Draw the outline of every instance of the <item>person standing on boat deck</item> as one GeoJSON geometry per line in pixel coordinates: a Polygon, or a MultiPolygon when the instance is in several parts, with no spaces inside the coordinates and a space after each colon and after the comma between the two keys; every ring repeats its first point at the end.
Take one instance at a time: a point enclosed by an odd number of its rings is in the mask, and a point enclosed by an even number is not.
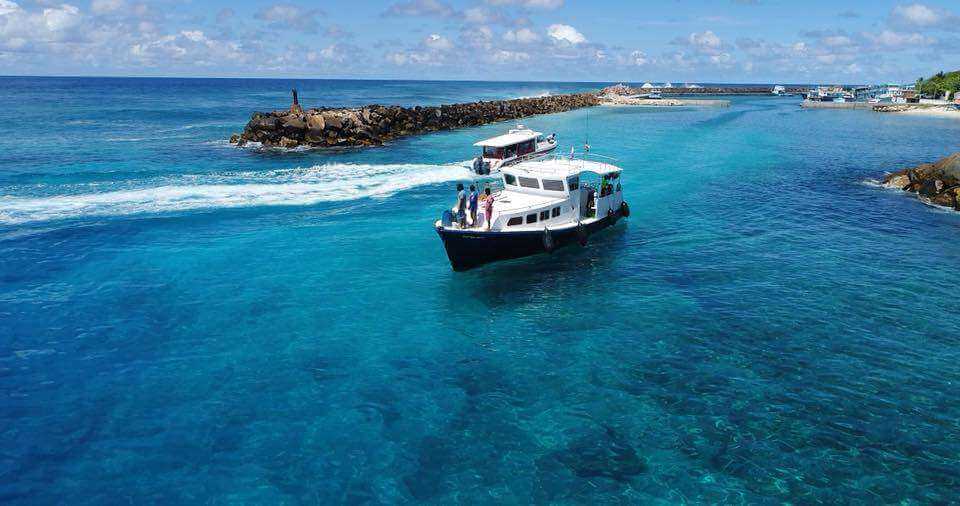
{"type": "Polygon", "coordinates": [[[457,188],[457,202],[454,208],[458,222],[461,228],[465,226],[466,216],[467,194],[464,188],[463,184],[458,183],[457,188]]]}
{"type": "Polygon", "coordinates": [[[486,223],[486,229],[489,230],[491,226],[494,198],[489,187],[484,189],[484,196],[482,201],[484,209],[484,215],[486,223]]]}
{"type": "Polygon", "coordinates": [[[476,223],[478,207],[478,193],[475,185],[471,185],[468,203],[468,207],[470,214],[470,224],[472,225],[476,223]]]}

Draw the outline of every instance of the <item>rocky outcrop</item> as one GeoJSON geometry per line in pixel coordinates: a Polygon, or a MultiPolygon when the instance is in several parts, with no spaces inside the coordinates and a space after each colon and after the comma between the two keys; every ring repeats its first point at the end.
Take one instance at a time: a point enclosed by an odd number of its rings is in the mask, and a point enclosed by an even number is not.
{"type": "Polygon", "coordinates": [[[374,146],[399,137],[516,119],[534,115],[555,113],[598,105],[599,101],[595,93],[583,93],[542,97],[407,108],[398,106],[371,105],[359,108],[313,109],[303,111],[291,110],[254,113],[242,133],[231,136],[231,142],[241,146],[255,142],[267,147],[333,147],[374,146]]]}
{"type": "Polygon", "coordinates": [[[920,198],[930,203],[951,208],[960,212],[960,153],[957,153],[931,164],[926,164],[892,173],[886,176],[883,181],[884,186],[917,193],[920,198]]]}

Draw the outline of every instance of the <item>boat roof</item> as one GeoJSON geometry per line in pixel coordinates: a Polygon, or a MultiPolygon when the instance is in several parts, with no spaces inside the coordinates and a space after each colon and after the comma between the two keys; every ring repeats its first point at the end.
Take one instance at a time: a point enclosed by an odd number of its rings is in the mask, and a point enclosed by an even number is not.
{"type": "Polygon", "coordinates": [[[501,148],[517,144],[534,139],[544,134],[528,129],[520,130],[516,129],[502,135],[474,143],[474,146],[483,147],[492,147],[501,148]]]}
{"type": "Polygon", "coordinates": [[[563,178],[574,175],[578,175],[583,172],[590,172],[602,176],[622,173],[621,168],[606,161],[585,159],[585,158],[573,158],[557,156],[553,158],[540,159],[523,162],[512,166],[502,168],[500,171],[517,175],[523,175],[528,174],[542,177],[549,176],[563,178]]]}

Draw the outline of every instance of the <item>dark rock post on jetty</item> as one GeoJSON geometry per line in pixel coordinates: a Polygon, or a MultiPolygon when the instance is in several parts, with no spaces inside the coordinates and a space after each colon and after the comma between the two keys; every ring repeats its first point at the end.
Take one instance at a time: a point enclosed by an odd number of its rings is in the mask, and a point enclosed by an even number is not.
{"type": "Polygon", "coordinates": [[[336,108],[303,110],[299,103],[297,92],[293,89],[293,105],[287,110],[253,114],[242,134],[233,134],[231,142],[241,146],[255,142],[267,147],[291,148],[300,146],[321,147],[375,146],[398,137],[436,131],[453,129],[521,118],[541,114],[559,113],[600,104],[597,95],[593,93],[569,94],[543,97],[407,108],[398,106],[371,105],[358,108],[336,108]]]}
{"type": "Polygon", "coordinates": [[[951,208],[960,212],[960,153],[957,153],[931,164],[926,164],[892,173],[885,177],[883,181],[884,186],[901,189],[907,191],[917,193],[920,198],[930,203],[951,208]]]}

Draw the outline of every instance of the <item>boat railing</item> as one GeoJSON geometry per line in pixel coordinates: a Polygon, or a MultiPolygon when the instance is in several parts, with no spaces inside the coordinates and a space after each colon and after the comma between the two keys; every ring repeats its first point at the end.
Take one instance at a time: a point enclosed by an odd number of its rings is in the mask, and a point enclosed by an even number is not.
{"type": "MultiPolygon", "coordinates": [[[[581,162],[592,162],[614,169],[620,169],[614,164],[620,161],[616,158],[593,153],[572,152],[565,155],[559,154],[555,154],[543,156],[542,159],[568,165],[572,163],[581,162]]],[[[531,172],[542,174],[550,174],[554,172],[553,170],[537,168],[527,166],[526,168],[531,172]]]]}

